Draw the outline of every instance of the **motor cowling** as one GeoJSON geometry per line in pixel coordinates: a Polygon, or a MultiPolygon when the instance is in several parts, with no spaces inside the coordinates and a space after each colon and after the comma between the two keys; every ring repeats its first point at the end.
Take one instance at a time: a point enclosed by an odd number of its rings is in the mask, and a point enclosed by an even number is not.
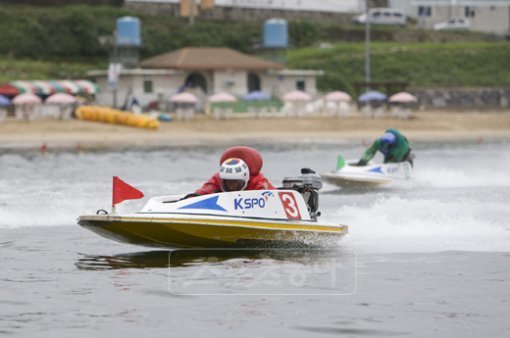
{"type": "Polygon", "coordinates": [[[316,172],[309,168],[301,168],[301,176],[289,177],[285,177],[282,182],[283,186],[282,189],[290,189],[298,191],[303,197],[307,205],[310,216],[312,219],[316,220],[319,215],[320,217],[319,206],[319,196],[318,192],[323,186],[320,176],[315,173],[316,172]]]}

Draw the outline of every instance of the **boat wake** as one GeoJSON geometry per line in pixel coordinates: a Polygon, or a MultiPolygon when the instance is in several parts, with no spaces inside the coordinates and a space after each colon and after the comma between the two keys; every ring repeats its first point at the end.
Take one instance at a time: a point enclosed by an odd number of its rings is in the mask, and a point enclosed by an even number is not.
{"type": "Polygon", "coordinates": [[[432,194],[420,197],[401,197],[397,196],[389,197],[380,197],[371,205],[346,205],[336,210],[333,217],[349,225],[349,235],[345,237],[344,241],[351,249],[364,252],[431,252],[455,250],[478,251],[509,251],[508,243],[510,239],[510,213],[507,202],[510,198],[510,193],[500,190],[499,192],[485,191],[481,200],[478,192],[474,194],[465,193],[463,197],[461,191],[452,192],[451,198],[438,198],[432,194]],[[459,193],[461,197],[456,197],[459,193]]]}

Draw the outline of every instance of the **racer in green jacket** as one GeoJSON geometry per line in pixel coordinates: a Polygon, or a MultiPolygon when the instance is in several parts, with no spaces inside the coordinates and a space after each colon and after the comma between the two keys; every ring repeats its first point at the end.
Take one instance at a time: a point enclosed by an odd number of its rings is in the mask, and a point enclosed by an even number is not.
{"type": "Polygon", "coordinates": [[[364,166],[374,157],[377,151],[380,151],[384,156],[384,163],[394,163],[408,161],[413,164],[414,155],[411,152],[407,138],[394,128],[391,128],[386,130],[385,134],[374,142],[364,153],[358,163],[358,166],[364,166]]]}

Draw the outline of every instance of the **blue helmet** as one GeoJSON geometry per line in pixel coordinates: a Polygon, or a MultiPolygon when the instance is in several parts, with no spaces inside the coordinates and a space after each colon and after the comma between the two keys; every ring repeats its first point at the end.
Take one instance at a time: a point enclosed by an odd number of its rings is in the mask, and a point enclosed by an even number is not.
{"type": "Polygon", "coordinates": [[[392,133],[388,132],[384,134],[380,139],[383,143],[388,144],[390,145],[395,143],[396,141],[396,136],[392,133]]]}

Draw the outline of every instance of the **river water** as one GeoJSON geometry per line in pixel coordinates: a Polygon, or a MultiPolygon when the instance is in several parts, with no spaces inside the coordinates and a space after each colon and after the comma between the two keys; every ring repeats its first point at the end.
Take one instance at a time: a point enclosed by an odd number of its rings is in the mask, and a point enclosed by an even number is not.
{"type": "MultiPolygon", "coordinates": [[[[510,336],[510,326],[507,319],[510,298],[510,149],[508,140],[483,143],[418,143],[413,145],[417,155],[413,180],[374,190],[342,190],[326,184],[321,193],[322,221],[349,225],[349,233],[334,250],[266,251],[158,251],[109,241],[77,226],[76,217],[110,207],[112,176],[117,175],[150,196],[192,192],[215,172],[223,147],[195,147],[138,151],[69,153],[3,152],[0,156],[0,333],[22,336],[153,336],[162,334],[176,336],[258,336],[265,333],[297,337],[324,336],[404,336],[421,337],[510,336]]],[[[277,186],[285,176],[298,175],[300,167],[311,167],[320,173],[333,170],[339,153],[347,158],[358,158],[363,150],[362,144],[310,144],[306,145],[257,145],[264,157],[264,174],[277,186]]],[[[118,212],[137,211],[145,200],[124,202],[118,212]]]]}

